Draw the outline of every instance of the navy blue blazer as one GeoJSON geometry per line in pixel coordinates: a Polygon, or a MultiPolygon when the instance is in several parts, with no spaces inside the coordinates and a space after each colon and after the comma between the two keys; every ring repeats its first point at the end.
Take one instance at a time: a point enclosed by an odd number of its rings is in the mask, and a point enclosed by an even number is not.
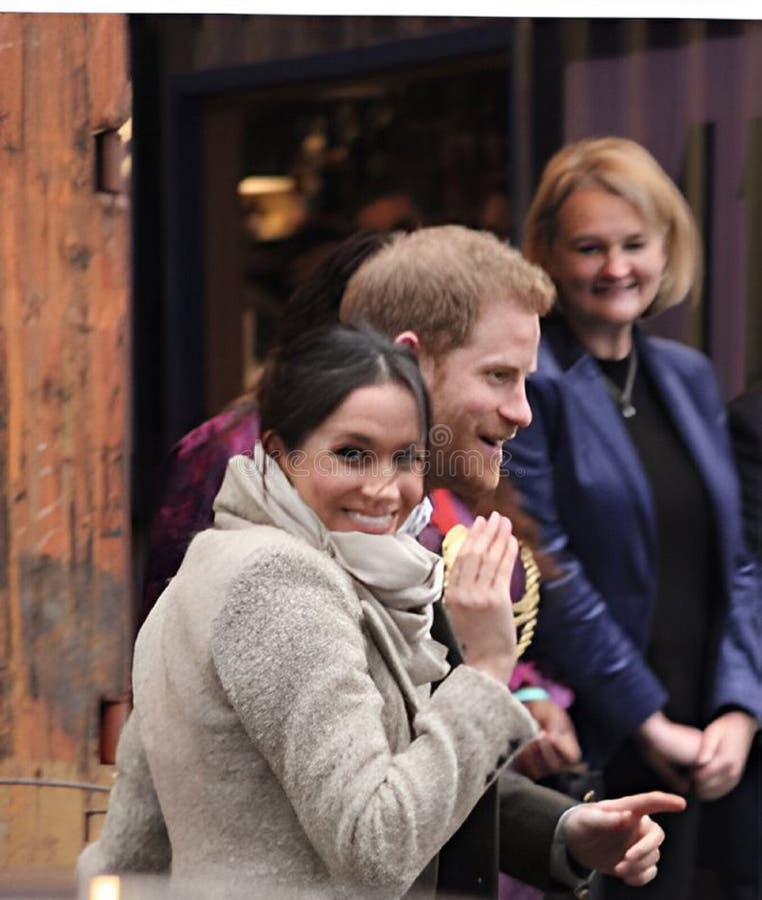
{"type": "MultiPolygon", "coordinates": [[[[636,451],[595,362],[557,318],[544,323],[537,373],[529,379],[527,390],[534,422],[505,447],[504,468],[524,497],[527,510],[539,523],[543,548],[555,557],[561,574],[544,585],[532,656],[551,663],[557,676],[577,692],[573,713],[587,760],[601,766],[621,742],[666,701],[666,692],[644,657],[656,593],[656,526],[651,490],[636,451]]],[[[649,372],[703,478],[716,522],[718,569],[722,577],[724,623],[717,646],[713,682],[703,703],[707,722],[725,705],[739,706],[762,718],[762,578],[743,544],[738,482],[725,425],[725,415],[713,369],[703,355],[681,344],[635,332],[640,364],[649,372]]]]}

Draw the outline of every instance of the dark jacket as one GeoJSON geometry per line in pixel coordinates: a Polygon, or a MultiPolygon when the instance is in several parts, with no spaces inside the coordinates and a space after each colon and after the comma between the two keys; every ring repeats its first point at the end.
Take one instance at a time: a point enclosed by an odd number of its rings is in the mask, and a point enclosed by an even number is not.
{"type": "MultiPolygon", "coordinates": [[[[558,820],[563,812],[577,802],[558,792],[539,785],[516,773],[504,771],[498,780],[491,785],[456,833],[440,850],[438,864],[437,897],[456,896],[460,898],[498,898],[498,872],[503,871],[516,879],[544,889],[558,888],[549,877],[550,848],[558,820]]],[[[432,637],[448,647],[447,661],[454,667],[462,663],[462,655],[441,603],[435,603],[432,637]]]]}
{"type": "MultiPolygon", "coordinates": [[[[617,745],[665,702],[666,692],[644,658],[656,592],[655,562],[656,552],[655,516],[649,483],[621,417],[609,395],[597,365],[557,317],[546,322],[540,350],[538,372],[529,379],[528,394],[534,417],[532,424],[510,443],[505,465],[526,500],[527,511],[540,523],[543,545],[563,571],[544,586],[533,650],[537,657],[552,662],[557,677],[576,691],[575,719],[589,762],[603,764],[617,745]]],[[[716,655],[713,682],[703,704],[707,721],[723,706],[732,705],[762,716],[762,608],[759,575],[742,541],[738,481],[726,432],[724,410],[711,366],[701,354],[678,343],[635,333],[639,359],[655,385],[705,484],[716,526],[718,562],[724,605],[724,620],[716,655]]]]}

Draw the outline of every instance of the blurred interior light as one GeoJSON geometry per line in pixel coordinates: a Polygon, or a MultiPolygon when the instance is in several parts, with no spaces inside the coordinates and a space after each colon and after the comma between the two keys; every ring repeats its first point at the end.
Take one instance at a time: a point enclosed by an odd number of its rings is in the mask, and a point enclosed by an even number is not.
{"type": "Polygon", "coordinates": [[[111,875],[100,875],[92,878],[90,882],[88,900],[120,900],[120,891],[121,885],[119,876],[111,875]]]}
{"type": "Polygon", "coordinates": [[[305,200],[298,190],[296,179],[291,176],[255,176],[245,177],[238,185],[237,192],[244,214],[244,226],[251,237],[258,241],[278,240],[287,238],[296,232],[303,224],[306,214],[305,200]]]}
{"type": "Polygon", "coordinates": [[[296,187],[296,180],[290,176],[256,176],[247,176],[239,182],[237,190],[239,196],[243,198],[267,196],[268,195],[288,193],[294,191],[296,187]]]}

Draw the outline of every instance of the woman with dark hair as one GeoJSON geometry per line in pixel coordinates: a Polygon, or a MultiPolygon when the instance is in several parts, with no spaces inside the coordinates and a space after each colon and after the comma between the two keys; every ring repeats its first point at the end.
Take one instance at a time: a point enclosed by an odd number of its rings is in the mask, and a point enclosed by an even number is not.
{"type": "Polygon", "coordinates": [[[436,867],[429,865],[515,751],[535,733],[531,717],[505,687],[517,658],[509,585],[518,547],[508,520],[498,515],[477,519],[449,575],[445,601],[464,641],[464,663],[448,674],[444,648],[430,637],[431,607],[442,591],[442,562],[405,531],[405,522],[421,499],[429,417],[427,396],[415,359],[407,349],[371,334],[336,326],[306,335],[278,351],[267,364],[258,393],[263,436],[252,457],[234,456],[214,505],[214,526],[193,538],[178,572],[151,611],[137,639],[133,672],[134,710],[121,738],[117,758],[119,771],[100,841],[85,852],[80,869],[117,872],[171,868],[174,886],[204,897],[282,896],[398,898],[417,886],[433,885],[436,867]],[[429,684],[444,679],[432,696],[429,684]]]}

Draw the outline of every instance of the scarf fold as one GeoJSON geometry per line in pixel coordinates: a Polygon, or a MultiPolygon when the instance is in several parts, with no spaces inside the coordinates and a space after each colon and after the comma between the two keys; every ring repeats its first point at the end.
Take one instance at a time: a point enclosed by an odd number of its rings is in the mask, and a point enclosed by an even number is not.
{"type": "Polygon", "coordinates": [[[354,531],[340,532],[328,530],[287,479],[275,460],[266,453],[258,441],[251,457],[239,455],[229,459],[224,481],[214,502],[215,528],[242,528],[242,521],[278,527],[332,557],[360,587],[360,598],[373,605],[386,626],[391,640],[413,684],[417,686],[441,679],[450,670],[445,658],[448,649],[429,636],[433,617],[432,604],[441,597],[443,574],[441,558],[427,550],[408,533],[399,532],[389,535],[373,535],[354,531]]]}

